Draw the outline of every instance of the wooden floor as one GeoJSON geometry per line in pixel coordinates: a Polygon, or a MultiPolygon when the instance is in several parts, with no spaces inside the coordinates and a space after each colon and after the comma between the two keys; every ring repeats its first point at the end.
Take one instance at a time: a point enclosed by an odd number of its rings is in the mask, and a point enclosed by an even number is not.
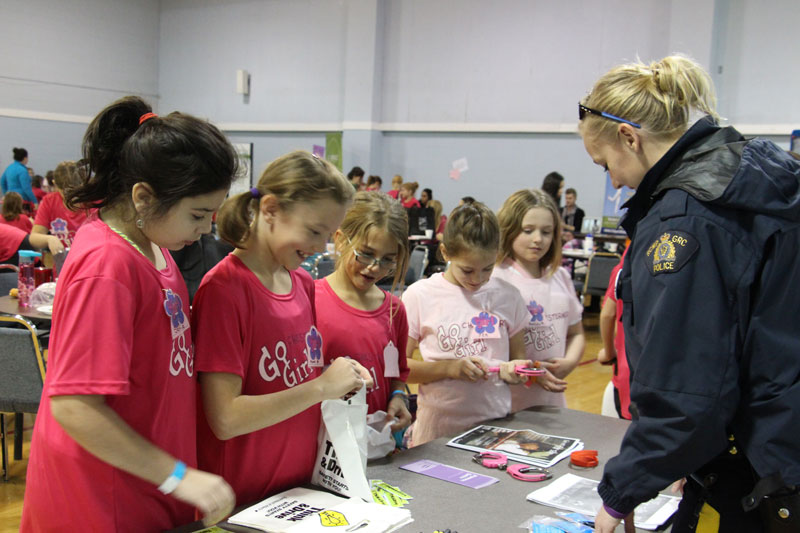
{"type": "MultiPolygon", "coordinates": [[[[586,332],[587,346],[582,362],[568,377],[567,403],[569,408],[600,414],[603,391],[611,377],[611,368],[599,365],[595,360],[597,353],[602,346],[599,334],[597,313],[584,313],[584,327],[586,332]]],[[[18,532],[21,517],[25,483],[25,474],[33,423],[32,417],[25,415],[24,445],[23,460],[13,461],[13,435],[9,434],[7,438],[9,451],[9,481],[4,483],[0,479],[0,533],[18,532]]],[[[9,431],[13,430],[13,416],[6,416],[9,431]]]]}

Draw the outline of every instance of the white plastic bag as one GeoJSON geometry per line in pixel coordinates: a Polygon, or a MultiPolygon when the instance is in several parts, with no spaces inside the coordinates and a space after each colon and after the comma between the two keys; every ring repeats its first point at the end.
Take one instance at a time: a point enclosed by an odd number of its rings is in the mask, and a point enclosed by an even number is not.
{"type": "Polygon", "coordinates": [[[56,287],[56,283],[52,282],[47,282],[39,285],[31,294],[29,302],[31,307],[35,307],[48,305],[52,305],[55,297],[56,287]]]}
{"type": "Polygon", "coordinates": [[[347,400],[336,399],[323,401],[321,405],[322,419],[318,441],[317,462],[311,479],[312,483],[344,496],[361,498],[365,501],[372,501],[371,491],[366,476],[367,447],[366,404],[366,388],[362,387],[354,396],[347,400]]]}
{"type": "Polygon", "coordinates": [[[395,449],[396,443],[392,435],[391,430],[392,420],[386,422],[386,417],[387,413],[383,411],[378,411],[367,415],[367,420],[368,460],[383,458],[395,449]]]}

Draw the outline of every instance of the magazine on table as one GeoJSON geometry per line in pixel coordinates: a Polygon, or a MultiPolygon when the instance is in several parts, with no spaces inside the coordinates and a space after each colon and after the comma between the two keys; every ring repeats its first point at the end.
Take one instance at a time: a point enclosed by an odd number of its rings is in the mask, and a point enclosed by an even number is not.
{"type": "Polygon", "coordinates": [[[357,498],[349,499],[340,497],[327,492],[303,488],[295,488],[273,496],[234,515],[226,521],[231,524],[246,526],[270,533],[334,533],[338,531],[353,531],[357,530],[361,533],[385,533],[393,531],[413,521],[410,511],[362,501],[357,498]]]}
{"type": "Polygon", "coordinates": [[[450,440],[447,445],[452,447],[475,451],[475,452],[492,451],[504,453],[511,460],[547,468],[568,457],[571,452],[582,449],[583,445],[581,439],[542,434],[529,429],[517,430],[484,425],[480,425],[450,440]]]}
{"type": "MultiPolygon", "coordinates": [[[[545,487],[534,491],[527,495],[527,500],[537,503],[557,508],[581,513],[590,516],[594,516],[603,504],[602,499],[597,491],[598,481],[585,478],[568,473],[558,478],[545,487]]],[[[656,530],[670,518],[676,511],[680,501],[679,497],[660,494],[656,498],[638,505],[634,512],[634,521],[637,528],[649,530],[656,530]]]]}

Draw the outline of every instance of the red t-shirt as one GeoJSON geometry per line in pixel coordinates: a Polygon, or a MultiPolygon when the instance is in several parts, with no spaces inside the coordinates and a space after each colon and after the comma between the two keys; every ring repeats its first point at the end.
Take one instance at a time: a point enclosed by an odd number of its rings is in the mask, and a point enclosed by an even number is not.
{"type": "MultiPolygon", "coordinates": [[[[260,395],[280,392],[317,377],[320,370],[308,364],[311,357],[322,360],[322,341],[315,327],[313,279],[302,268],[291,272],[292,291],[285,295],[278,295],[268,290],[236,255],[230,254],[206,274],[193,300],[193,329],[197,354],[197,369],[201,372],[220,372],[234,374],[242,378],[242,395],[260,395]]],[[[238,505],[258,501],[281,491],[310,482],[316,459],[318,433],[321,422],[319,404],[273,426],[224,441],[216,439],[201,410],[198,419],[198,459],[202,469],[222,475],[235,491],[238,505]]]]}
{"type": "Polygon", "coordinates": [[[13,256],[18,250],[27,233],[13,226],[6,224],[0,224],[0,263],[4,262],[13,256]]]}
{"type": "Polygon", "coordinates": [[[50,234],[57,236],[64,246],[69,248],[74,240],[76,232],[86,221],[89,214],[86,210],[72,211],[68,209],[64,206],[62,194],[57,191],[46,195],[39,205],[34,224],[47,228],[50,234]]]}
{"type": "Polygon", "coordinates": [[[74,441],[53,417],[49,398],[61,395],[104,395],[106,403],[138,434],[190,466],[196,466],[196,379],[194,375],[187,288],[168,250],[161,249],[168,266],[161,271],[99,219],[94,219],[80,230],[60,276],[54,307],[46,380],[32,440],[21,531],[155,531],[173,528],[194,520],[194,509],[174,498],[160,493],[156,486],[101,461],[74,441]]]}
{"type": "Polygon", "coordinates": [[[42,200],[48,193],[41,188],[37,187],[32,187],[32,191],[37,201],[37,202],[41,202],[42,200]]]}
{"type": "Polygon", "coordinates": [[[409,372],[406,359],[406,349],[408,337],[408,325],[405,308],[399,298],[384,291],[386,296],[381,306],[372,311],[362,311],[351,306],[338,297],[325,278],[315,282],[315,298],[317,317],[317,325],[325,341],[324,356],[325,364],[329,364],[338,357],[347,356],[357,361],[369,370],[376,385],[367,394],[368,414],[380,410],[386,411],[392,390],[392,379],[406,380],[409,372]],[[385,353],[390,357],[396,357],[399,370],[399,377],[385,377],[385,353]]]}
{"type": "Polygon", "coordinates": [[[604,298],[611,298],[616,304],[616,314],[615,318],[616,332],[614,343],[617,354],[617,358],[614,366],[615,370],[612,378],[612,382],[618,393],[620,401],[620,408],[623,418],[630,420],[631,416],[629,409],[630,401],[630,372],[625,352],[624,335],[624,329],[621,322],[622,312],[622,302],[617,299],[615,294],[618,276],[623,266],[627,248],[618,265],[613,268],[610,275],[609,284],[604,298]]]}
{"type": "Polygon", "coordinates": [[[6,219],[0,215],[0,223],[12,226],[18,228],[26,233],[30,233],[32,229],[33,224],[28,216],[21,213],[15,220],[10,221],[6,219]]]}
{"type": "Polygon", "coordinates": [[[398,199],[399,191],[399,189],[393,189],[386,192],[391,197],[396,200],[398,199]]]}
{"type": "Polygon", "coordinates": [[[417,199],[413,197],[412,197],[407,200],[403,201],[404,200],[400,200],[403,207],[406,208],[413,208],[415,207],[420,209],[421,205],[417,199]]]}

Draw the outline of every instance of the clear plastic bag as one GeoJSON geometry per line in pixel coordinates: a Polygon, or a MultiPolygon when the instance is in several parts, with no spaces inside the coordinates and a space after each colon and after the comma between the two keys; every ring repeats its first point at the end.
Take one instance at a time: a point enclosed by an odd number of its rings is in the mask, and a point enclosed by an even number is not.
{"type": "Polygon", "coordinates": [[[41,306],[45,306],[52,305],[55,297],[56,283],[51,282],[41,284],[31,293],[30,300],[30,306],[34,308],[41,306]]]}

